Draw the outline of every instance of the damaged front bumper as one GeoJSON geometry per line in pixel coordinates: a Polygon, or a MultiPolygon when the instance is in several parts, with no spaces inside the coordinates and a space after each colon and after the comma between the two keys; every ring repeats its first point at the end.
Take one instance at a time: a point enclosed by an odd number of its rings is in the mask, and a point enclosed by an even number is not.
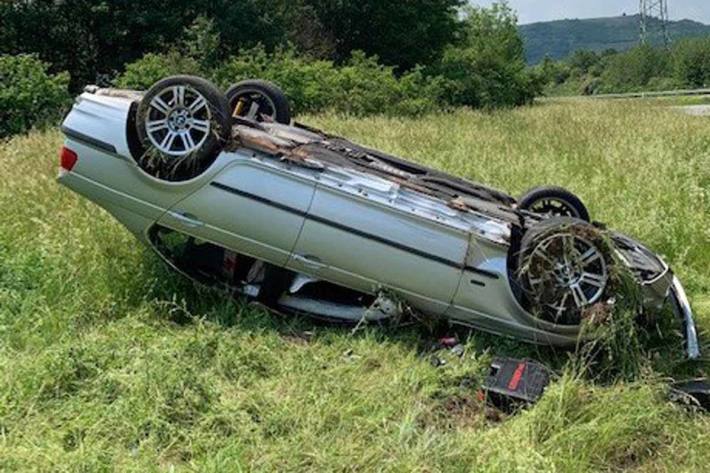
{"type": "Polygon", "coordinates": [[[683,286],[663,259],[640,243],[620,233],[614,233],[612,237],[618,256],[622,259],[635,276],[641,285],[644,301],[644,307],[653,310],[660,310],[665,304],[670,303],[679,322],[681,323],[687,357],[692,360],[700,357],[700,349],[696,326],[692,310],[683,286]]]}
{"type": "Polygon", "coordinates": [[[680,324],[684,340],[686,354],[689,359],[697,359],[700,355],[699,341],[695,322],[692,310],[688,299],[684,289],[680,281],[666,265],[663,275],[649,282],[645,282],[641,285],[644,298],[644,306],[648,309],[659,310],[665,305],[670,303],[677,319],[680,324]]]}

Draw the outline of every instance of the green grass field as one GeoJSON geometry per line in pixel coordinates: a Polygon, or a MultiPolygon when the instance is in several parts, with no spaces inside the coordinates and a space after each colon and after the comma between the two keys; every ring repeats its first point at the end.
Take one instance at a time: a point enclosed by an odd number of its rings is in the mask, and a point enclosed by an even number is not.
{"type": "MultiPolygon", "coordinates": [[[[195,287],[167,269],[102,210],[54,183],[60,134],[50,130],[14,138],[0,147],[0,471],[521,471],[707,471],[710,460],[710,416],[696,415],[665,401],[661,381],[675,373],[704,373],[710,366],[707,359],[692,366],[673,358],[649,364],[641,380],[602,386],[567,375],[557,379],[537,406],[509,418],[498,418],[475,399],[475,390],[490,355],[534,356],[561,367],[571,354],[472,333],[462,359],[442,353],[449,363],[435,369],[427,349],[434,338],[424,327],[347,329],[317,325],[308,320],[283,319],[195,287]]],[[[641,103],[584,101],[552,104],[487,114],[465,111],[416,119],[305,117],[305,121],[370,145],[515,193],[538,184],[558,184],[572,189],[588,203],[594,218],[641,239],[668,259],[687,287],[706,340],[710,334],[710,119],[687,116],[641,103]]]]}

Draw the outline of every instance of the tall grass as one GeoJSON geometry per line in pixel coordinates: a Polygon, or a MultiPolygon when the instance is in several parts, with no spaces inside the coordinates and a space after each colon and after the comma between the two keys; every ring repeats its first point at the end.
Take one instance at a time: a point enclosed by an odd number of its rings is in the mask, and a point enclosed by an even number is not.
{"type": "MultiPolygon", "coordinates": [[[[52,131],[14,138],[0,147],[0,470],[238,471],[242,470],[533,471],[587,471],[633,469],[640,471],[703,471],[710,460],[710,422],[707,417],[690,414],[666,402],[658,378],[710,368],[706,361],[694,366],[672,360],[651,365],[644,381],[596,386],[569,373],[556,381],[536,407],[498,423],[473,395],[491,354],[529,355],[562,367],[568,354],[480,334],[468,337],[463,358],[441,354],[449,363],[436,369],[427,356],[431,335],[419,328],[346,330],[270,315],[191,285],[167,270],[103,211],[53,182],[60,135],[52,131]]],[[[465,111],[419,119],[307,117],[303,120],[379,148],[516,193],[536,184],[553,183],[571,188],[588,203],[594,218],[635,236],[665,255],[686,285],[703,329],[710,324],[710,121],[636,103],[587,102],[558,104],[487,114],[465,111]]]]}

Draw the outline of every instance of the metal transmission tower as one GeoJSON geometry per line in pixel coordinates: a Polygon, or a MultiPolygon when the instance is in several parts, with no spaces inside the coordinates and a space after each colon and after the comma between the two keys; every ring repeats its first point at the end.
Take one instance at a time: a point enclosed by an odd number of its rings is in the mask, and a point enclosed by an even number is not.
{"type": "Polygon", "coordinates": [[[667,0],[639,0],[640,22],[640,40],[643,44],[655,42],[657,38],[667,47],[670,42],[670,38],[668,30],[668,20],[669,22],[667,0]]]}

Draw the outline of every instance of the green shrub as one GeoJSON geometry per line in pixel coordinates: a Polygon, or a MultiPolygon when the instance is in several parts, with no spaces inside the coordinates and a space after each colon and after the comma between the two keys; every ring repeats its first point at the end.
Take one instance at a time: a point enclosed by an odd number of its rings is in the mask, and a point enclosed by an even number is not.
{"type": "Polygon", "coordinates": [[[356,115],[381,114],[396,114],[413,115],[441,107],[440,98],[443,91],[442,79],[427,77],[419,67],[399,77],[395,75],[393,68],[380,65],[375,57],[368,57],[357,51],[343,66],[337,66],[331,61],[309,59],[298,55],[291,49],[282,49],[270,54],[260,47],[244,51],[239,55],[232,58],[215,72],[214,77],[217,83],[226,89],[229,85],[245,79],[258,78],[274,82],[285,91],[296,113],[313,112],[328,110],[356,115]]]}
{"type": "Polygon", "coordinates": [[[530,103],[539,92],[539,83],[532,74],[527,71],[523,63],[512,62],[496,54],[478,50],[474,48],[462,49],[451,47],[445,53],[439,71],[446,80],[446,101],[453,105],[462,105],[480,108],[508,107],[530,103]]]}
{"type": "Polygon", "coordinates": [[[551,57],[546,55],[541,63],[531,68],[533,73],[538,75],[539,79],[546,85],[558,85],[562,84],[569,79],[571,75],[570,66],[562,61],[554,61],[551,57]]]}
{"type": "Polygon", "coordinates": [[[348,58],[339,57],[338,62],[301,55],[293,46],[271,49],[261,46],[241,50],[239,54],[226,60],[219,54],[222,38],[214,20],[199,16],[186,31],[175,52],[164,54],[149,54],[128,66],[115,82],[120,87],[145,89],[163,77],[176,74],[198,74],[209,77],[224,89],[242,80],[258,78],[274,82],[286,92],[295,113],[331,111],[361,116],[375,114],[398,115],[414,115],[461,105],[484,107],[514,106],[529,103],[540,92],[545,81],[541,76],[526,69],[522,40],[518,34],[516,17],[504,2],[488,8],[466,8],[458,43],[448,47],[437,65],[407,69],[383,65],[377,56],[358,51],[351,52],[348,58]]]}
{"type": "Polygon", "coordinates": [[[220,59],[223,58],[222,53],[223,52],[221,36],[215,24],[214,20],[204,16],[198,16],[189,27],[185,28],[182,49],[188,57],[194,59],[200,66],[204,70],[211,70],[216,67],[220,59]]]}
{"type": "Polygon", "coordinates": [[[225,89],[237,82],[248,79],[262,79],[271,81],[279,85],[287,94],[294,110],[298,112],[317,111],[328,107],[332,102],[333,88],[337,85],[335,77],[337,73],[332,62],[321,60],[311,60],[297,56],[293,50],[287,49],[280,49],[271,54],[267,53],[263,47],[259,47],[243,51],[238,55],[233,57],[215,71],[214,78],[217,83],[225,89]]]}
{"type": "Polygon", "coordinates": [[[565,59],[557,62],[547,58],[540,64],[530,69],[542,80],[546,87],[546,93],[558,94],[576,90],[580,93],[616,93],[710,87],[710,37],[684,39],[677,42],[669,49],[643,45],[618,53],[612,50],[596,53],[589,51],[577,51],[565,59]]]}
{"type": "Polygon", "coordinates": [[[115,85],[122,88],[144,90],[149,88],[153,84],[159,80],[168,76],[182,74],[201,75],[202,73],[200,66],[195,59],[176,51],[163,54],[155,54],[151,53],[147,54],[140,59],[127,65],[125,71],[115,80],[115,85]]]}
{"type": "Polygon", "coordinates": [[[625,52],[610,57],[602,76],[602,92],[627,92],[645,89],[652,78],[667,77],[671,74],[671,65],[668,54],[665,50],[646,45],[642,45],[625,52]]]}
{"type": "Polygon", "coordinates": [[[690,39],[678,42],[672,50],[674,58],[674,75],[677,80],[689,87],[706,87],[710,86],[710,38],[690,39]]]}
{"type": "Polygon", "coordinates": [[[543,81],[526,68],[522,39],[518,33],[516,16],[504,2],[488,8],[469,7],[465,9],[464,37],[460,44],[449,46],[445,51],[437,72],[446,79],[446,101],[453,105],[465,105],[475,107],[495,107],[521,105],[531,102],[533,98],[541,92],[543,81]]]}
{"type": "Polygon", "coordinates": [[[0,137],[25,132],[33,127],[40,126],[60,117],[62,110],[70,103],[67,88],[70,76],[66,73],[52,75],[47,72],[48,65],[31,55],[1,55],[0,60],[0,137]]]}
{"type": "Polygon", "coordinates": [[[646,90],[651,91],[664,91],[680,89],[687,87],[687,84],[672,77],[652,77],[647,84],[646,90]]]}
{"type": "Polygon", "coordinates": [[[426,76],[421,68],[417,68],[398,77],[394,73],[392,68],[378,64],[376,57],[367,57],[361,52],[355,52],[347,63],[341,68],[337,70],[333,101],[330,108],[356,115],[366,115],[382,113],[390,115],[415,115],[442,108],[443,104],[441,98],[444,92],[444,82],[441,78],[426,76]]]}

